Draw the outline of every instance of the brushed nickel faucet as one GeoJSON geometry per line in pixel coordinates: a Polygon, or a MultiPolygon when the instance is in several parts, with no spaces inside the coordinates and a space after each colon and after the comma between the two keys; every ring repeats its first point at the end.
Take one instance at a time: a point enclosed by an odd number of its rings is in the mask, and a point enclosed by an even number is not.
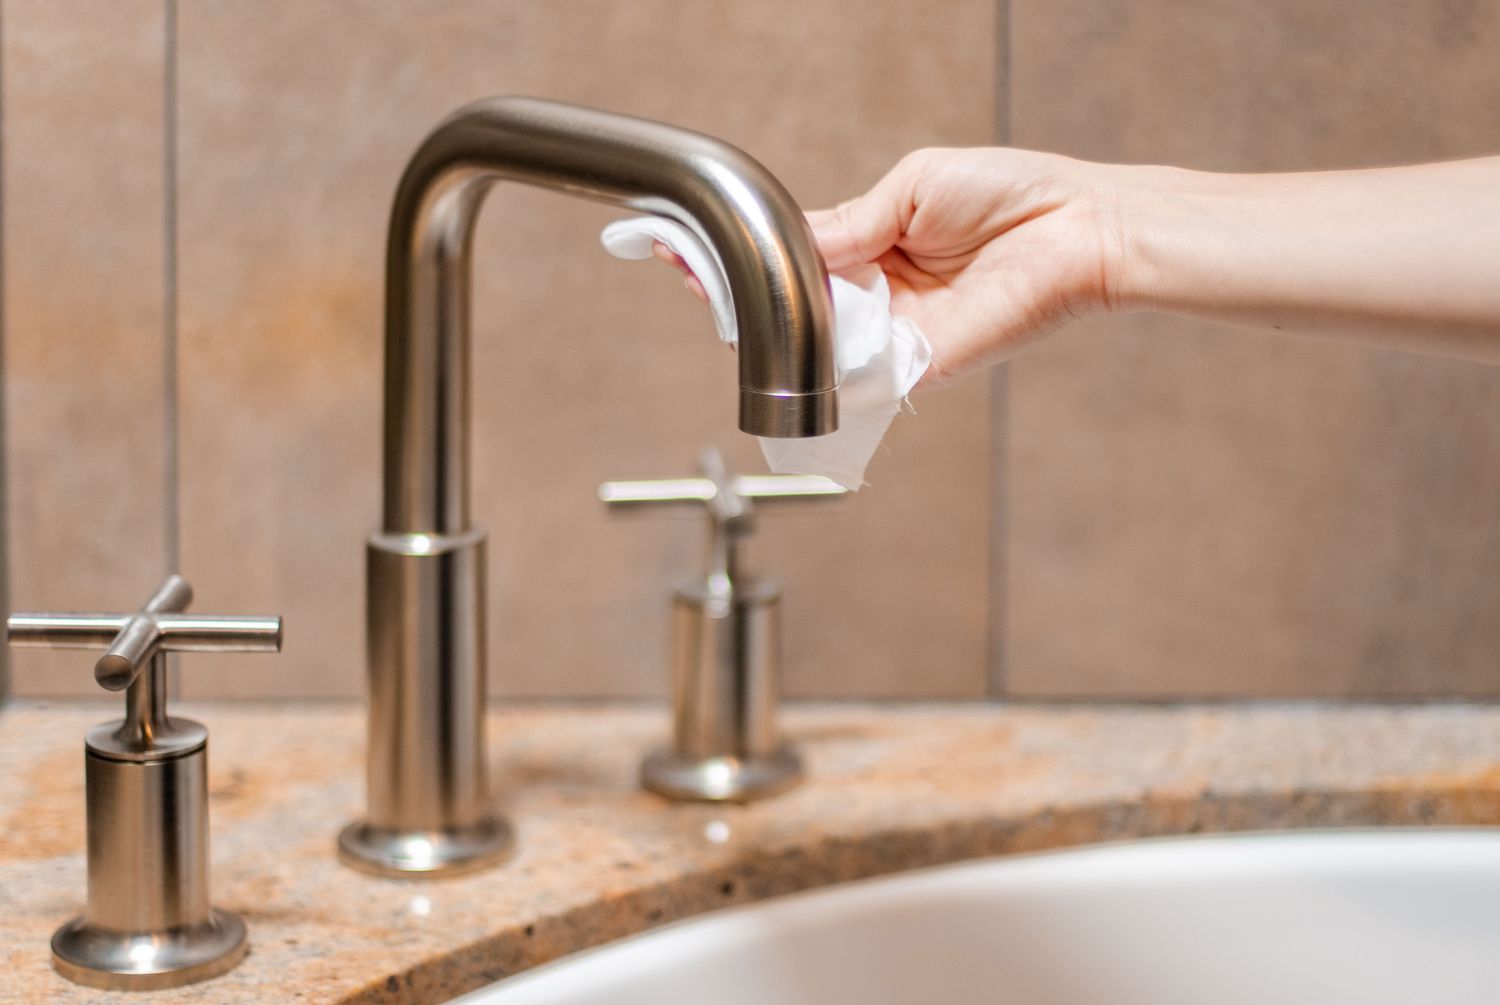
{"type": "Polygon", "coordinates": [[[739,326],[739,423],[742,431],[763,436],[813,436],[838,428],[828,278],[805,219],[789,194],[757,161],[722,141],[662,124],[543,100],[510,97],[485,100],[463,107],[437,126],[416,151],[397,188],[387,238],[383,521],[367,548],[368,735],[366,817],[346,827],[339,837],[340,857],[353,867],[386,876],[432,876],[480,868],[507,855],[513,836],[489,792],[484,725],[486,661],[484,630],[485,531],[472,525],[469,504],[469,284],[473,224],[484,196],[495,181],[521,182],[676,220],[689,227],[715,251],[729,280],[739,326]]]}

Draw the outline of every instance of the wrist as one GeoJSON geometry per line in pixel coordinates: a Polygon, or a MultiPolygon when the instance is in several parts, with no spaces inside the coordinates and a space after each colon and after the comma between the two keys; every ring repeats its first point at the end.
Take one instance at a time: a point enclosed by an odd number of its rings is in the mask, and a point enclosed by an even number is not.
{"type": "Polygon", "coordinates": [[[1193,305],[1184,301],[1193,284],[1183,281],[1196,257],[1212,253],[1201,241],[1205,220],[1211,217],[1215,192],[1223,186],[1226,176],[1172,167],[1149,165],[1100,165],[1099,191],[1102,260],[1101,269],[1106,309],[1119,312],[1140,310],[1191,311],[1193,305]]]}

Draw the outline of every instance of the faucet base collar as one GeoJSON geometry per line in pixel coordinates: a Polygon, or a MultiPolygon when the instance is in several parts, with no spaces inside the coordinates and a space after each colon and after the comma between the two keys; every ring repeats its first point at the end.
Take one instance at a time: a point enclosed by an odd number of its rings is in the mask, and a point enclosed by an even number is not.
{"type": "Polygon", "coordinates": [[[361,822],[350,824],[339,834],[338,857],[347,866],[366,873],[389,878],[428,878],[458,875],[486,868],[508,857],[514,848],[514,831],[502,818],[494,817],[471,826],[434,831],[418,830],[399,831],[361,822]]]}
{"type": "Polygon", "coordinates": [[[797,785],[804,775],[801,759],[791,747],[785,745],[768,755],[745,757],[723,756],[697,758],[684,756],[665,750],[654,753],[646,758],[641,767],[641,784],[648,790],[672,800],[716,802],[749,802],[777,795],[797,785]]]}
{"type": "Polygon", "coordinates": [[[206,980],[227,972],[240,962],[248,948],[245,925],[237,915],[214,908],[205,923],[147,932],[122,932],[92,924],[84,917],[75,918],[56,931],[51,942],[53,968],[63,977],[80,985],[109,990],[151,990],[171,988],[206,980]]]}

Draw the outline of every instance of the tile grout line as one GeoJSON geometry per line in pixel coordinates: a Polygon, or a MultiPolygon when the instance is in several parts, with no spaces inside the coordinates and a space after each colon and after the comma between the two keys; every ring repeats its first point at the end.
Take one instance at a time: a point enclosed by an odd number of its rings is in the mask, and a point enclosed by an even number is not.
{"type": "MultiPolygon", "coordinates": [[[[4,247],[5,225],[5,156],[7,147],[3,61],[0,61],[0,610],[8,614],[10,610],[10,560],[8,464],[9,458],[6,415],[7,408],[5,353],[8,328],[5,322],[8,304],[6,296],[4,247]]],[[[10,662],[7,647],[0,647],[0,705],[4,704],[10,692],[10,662]]],[[[0,4],[0,51],[3,51],[4,28],[3,17],[3,4],[0,4]]]]}
{"type": "Polygon", "coordinates": [[[180,572],[180,443],[179,420],[177,239],[177,0],[164,0],[163,155],[163,379],[164,413],[163,445],[164,469],[165,573],[180,572]]]}
{"type": "MultiPolygon", "coordinates": [[[[1007,461],[1009,364],[1000,364],[991,371],[989,420],[991,436],[989,502],[989,601],[986,697],[989,701],[1005,700],[1009,695],[1006,658],[1006,626],[1008,587],[1008,552],[1007,461]]],[[[1011,0],[996,0],[995,95],[994,139],[999,145],[1009,145],[1011,138],[1010,92],[1011,64],[1011,0]]]]}

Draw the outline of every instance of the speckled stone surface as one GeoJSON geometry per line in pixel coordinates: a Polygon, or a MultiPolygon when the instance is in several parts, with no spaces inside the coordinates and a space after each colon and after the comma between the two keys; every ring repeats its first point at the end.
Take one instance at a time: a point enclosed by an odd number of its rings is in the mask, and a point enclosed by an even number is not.
{"type": "Polygon", "coordinates": [[[434,1003],[565,954],[703,911],[833,882],[989,854],[1030,851],[1129,837],[1229,830],[1385,824],[1500,824],[1500,708],[1492,706],[1005,707],[989,706],[821,706],[790,709],[785,727],[809,760],[810,783],[776,800],[751,807],[678,806],[641,792],[634,783],[638,758],[666,729],[663,711],[643,708],[537,707],[497,710],[490,716],[498,787],[519,831],[519,853],[503,868],[447,881],[405,882],[370,878],[337,864],[333,836],[361,807],[363,716],[357,705],[197,705],[181,711],[210,725],[214,901],[245,916],[251,931],[251,955],[232,973],[207,983],[167,992],[105,994],[69,984],[50,970],[47,941],[56,926],[81,910],[84,896],[82,738],[86,728],[113,713],[105,704],[21,702],[0,716],[0,1002],[434,1003]]]}

